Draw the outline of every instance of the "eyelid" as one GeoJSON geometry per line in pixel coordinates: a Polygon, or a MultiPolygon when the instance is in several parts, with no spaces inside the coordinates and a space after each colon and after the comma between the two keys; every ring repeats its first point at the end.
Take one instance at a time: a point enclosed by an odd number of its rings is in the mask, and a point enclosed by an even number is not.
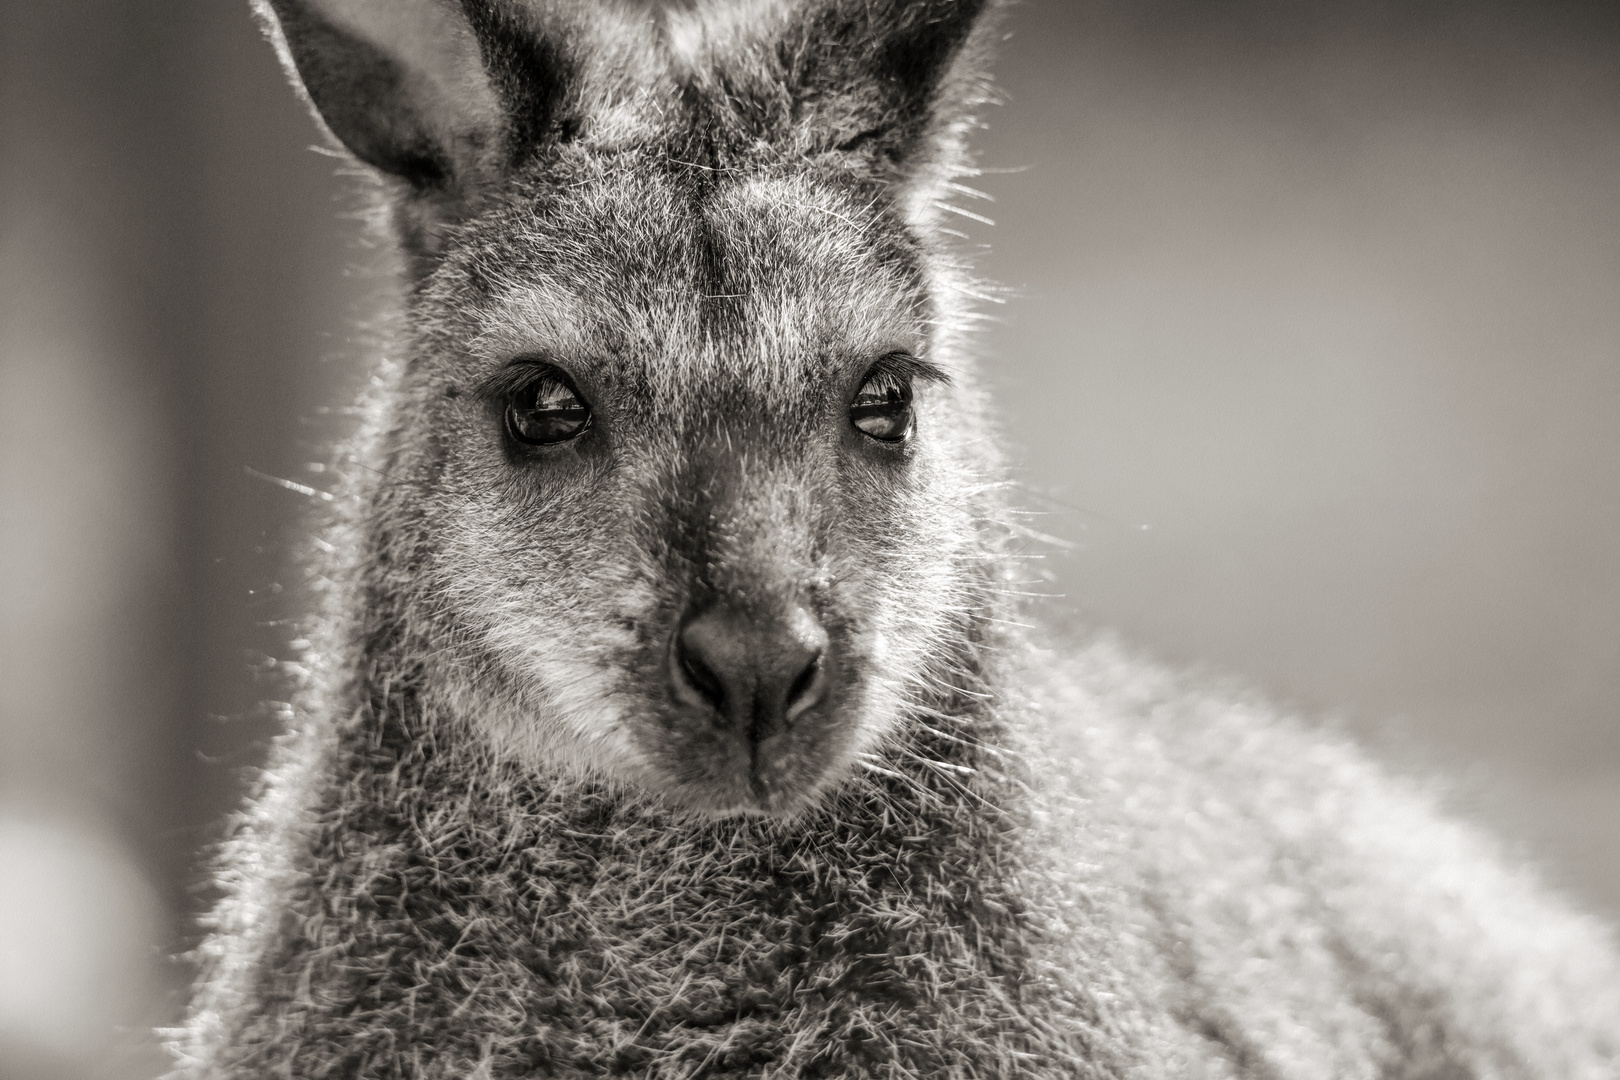
{"type": "Polygon", "coordinates": [[[895,351],[882,356],[869,367],[862,378],[862,385],[876,376],[887,375],[909,383],[933,383],[948,385],[952,383],[951,374],[932,362],[903,351],[895,351]]]}
{"type": "Polygon", "coordinates": [[[488,400],[502,401],[548,377],[560,382],[583,400],[577,384],[564,368],[542,357],[526,356],[513,359],[481,380],[473,390],[478,397],[488,400]]]}
{"type": "Polygon", "coordinates": [[[898,394],[904,401],[909,402],[912,396],[912,388],[910,380],[885,371],[879,371],[868,375],[857,391],[852,404],[858,406],[864,403],[884,403],[892,400],[891,394],[898,394]]]}

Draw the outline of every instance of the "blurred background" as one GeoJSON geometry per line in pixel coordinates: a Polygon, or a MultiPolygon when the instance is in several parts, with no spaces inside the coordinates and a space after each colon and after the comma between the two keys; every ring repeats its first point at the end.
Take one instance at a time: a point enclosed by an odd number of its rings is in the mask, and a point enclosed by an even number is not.
{"type": "MultiPolygon", "coordinates": [[[[1620,918],[1620,5],[1603,2],[1030,0],[1014,13],[1000,69],[1004,98],[979,141],[994,230],[966,220],[984,272],[1012,289],[982,344],[1037,527],[1073,543],[1047,560],[1057,607],[1168,660],[1243,675],[1285,703],[1354,731],[1394,763],[1445,776],[1457,809],[1494,827],[1584,908],[1620,918]]],[[[162,1065],[145,1030],[178,1016],[203,890],[196,865],[275,729],[271,668],[298,607],[301,571],[288,560],[306,500],[260,475],[312,485],[368,360],[361,326],[388,290],[386,257],[365,247],[351,192],[240,3],[215,0],[0,1],[0,948],[0,1078],[151,1077],[162,1065]]]]}

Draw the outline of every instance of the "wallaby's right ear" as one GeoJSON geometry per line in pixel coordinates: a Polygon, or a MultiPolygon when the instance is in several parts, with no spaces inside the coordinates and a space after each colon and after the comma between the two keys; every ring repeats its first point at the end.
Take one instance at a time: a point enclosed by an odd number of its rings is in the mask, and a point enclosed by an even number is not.
{"type": "Polygon", "coordinates": [[[481,62],[479,43],[463,14],[430,0],[255,0],[255,6],[288,72],[334,137],[359,160],[403,181],[417,192],[465,193],[469,181],[488,164],[505,126],[501,105],[481,62]]]}

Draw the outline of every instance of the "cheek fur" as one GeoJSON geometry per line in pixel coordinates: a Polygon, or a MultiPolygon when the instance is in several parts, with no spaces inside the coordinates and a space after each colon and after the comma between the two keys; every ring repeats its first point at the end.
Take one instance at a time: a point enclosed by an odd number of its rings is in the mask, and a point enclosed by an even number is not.
{"type": "Polygon", "coordinates": [[[577,764],[589,771],[620,774],[640,769],[639,756],[627,734],[627,719],[641,709],[625,659],[645,651],[642,628],[655,619],[660,599],[644,559],[588,493],[578,493],[519,514],[501,512],[501,499],[470,500],[445,518],[436,565],[437,600],[464,630],[456,658],[459,711],[515,757],[537,767],[577,764]],[[604,526],[586,530],[579,523],[596,519],[604,526]]]}

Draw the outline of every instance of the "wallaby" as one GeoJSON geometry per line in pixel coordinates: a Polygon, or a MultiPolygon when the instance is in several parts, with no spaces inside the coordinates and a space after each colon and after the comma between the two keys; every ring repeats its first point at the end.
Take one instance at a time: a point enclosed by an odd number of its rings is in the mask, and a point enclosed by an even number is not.
{"type": "Polygon", "coordinates": [[[1231,692],[1188,684],[1103,642],[1046,652],[1025,618],[997,435],[968,353],[976,285],[938,217],[969,168],[963,141],[988,93],[984,65],[998,22],[994,0],[720,0],[659,10],[576,0],[259,0],[259,12],[289,71],[335,139],[374,174],[404,265],[397,359],[381,366],[327,546],[328,609],[311,631],[310,684],[216,867],[223,886],[189,1023],[172,1036],[182,1077],[862,1077],[1620,1078],[1620,966],[1608,930],[1561,905],[1478,836],[1350,747],[1231,692]]]}

